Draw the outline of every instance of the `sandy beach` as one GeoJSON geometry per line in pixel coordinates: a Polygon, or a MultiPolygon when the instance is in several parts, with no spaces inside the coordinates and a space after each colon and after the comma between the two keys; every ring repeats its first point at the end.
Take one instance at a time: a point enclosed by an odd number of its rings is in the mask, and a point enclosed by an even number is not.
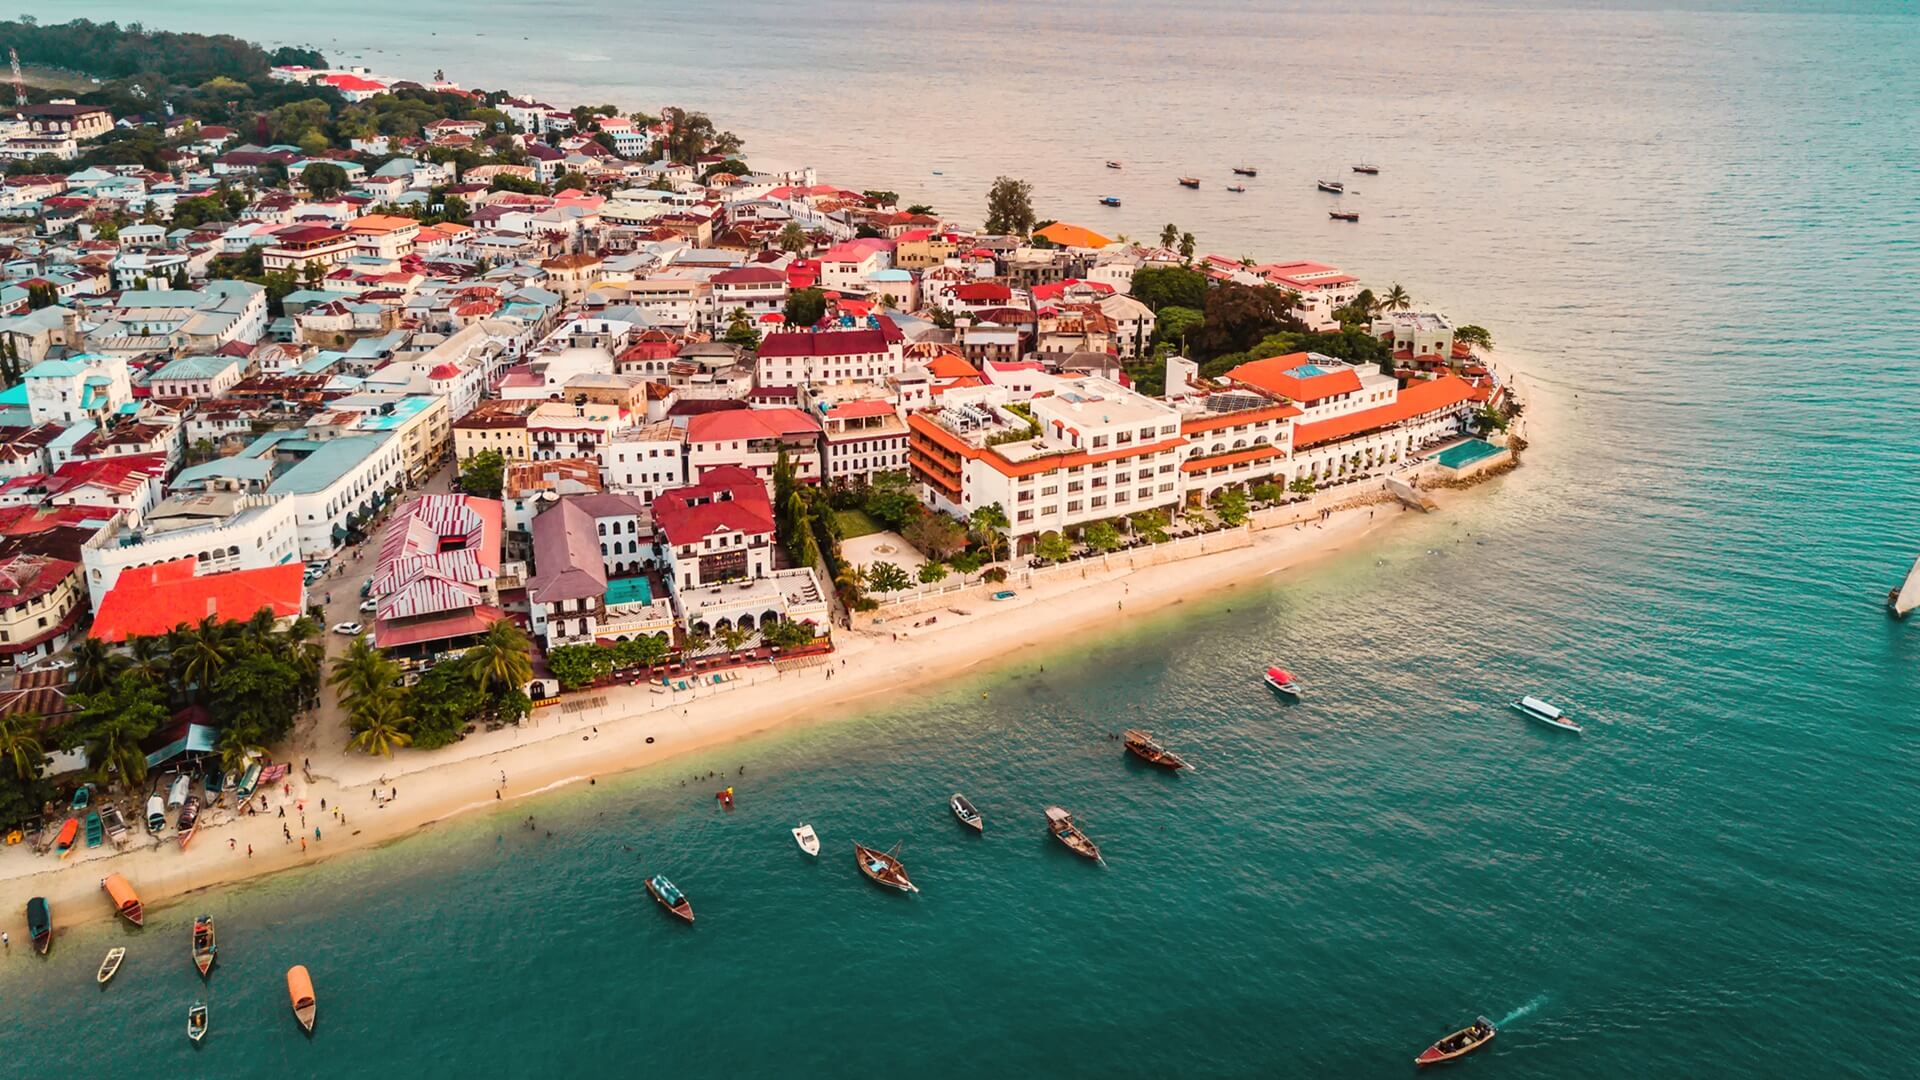
{"type": "Polygon", "coordinates": [[[454,747],[382,758],[348,753],[332,741],[300,751],[310,765],[310,781],[296,765],[285,783],[256,793],[268,802],[265,813],[237,816],[230,807],[209,812],[189,850],[180,851],[170,832],[157,842],[140,830],[131,850],[84,849],[65,862],[22,846],[0,851],[0,908],[18,920],[28,897],[47,896],[60,927],[113,915],[98,882],[111,871],[125,875],[150,909],[195,892],[342,856],[401,837],[457,815],[492,808],[797,723],[823,722],[1013,655],[1113,629],[1118,604],[1130,619],[1289,569],[1348,546],[1409,516],[1394,504],[1336,510],[1324,524],[1268,528],[1228,549],[1132,570],[1124,553],[1087,566],[1086,576],[1064,575],[1029,586],[1009,581],[1019,594],[1011,601],[985,602],[978,589],[945,598],[936,625],[914,628],[915,615],[890,619],[875,628],[836,631],[837,650],[826,663],[779,672],[767,664],[744,670],[734,683],[682,693],[640,685],[578,693],[531,716],[525,725],[472,735],[454,747]]]}

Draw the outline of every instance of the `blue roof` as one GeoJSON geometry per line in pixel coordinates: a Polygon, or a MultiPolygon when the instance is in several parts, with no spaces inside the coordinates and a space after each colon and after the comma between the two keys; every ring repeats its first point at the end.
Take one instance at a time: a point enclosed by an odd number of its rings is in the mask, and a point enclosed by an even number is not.
{"type": "Polygon", "coordinates": [[[28,402],[27,391],[24,383],[19,383],[0,392],[0,406],[26,406],[28,402]]]}
{"type": "Polygon", "coordinates": [[[281,474],[269,487],[269,493],[311,494],[323,491],[368,457],[382,450],[387,440],[386,435],[356,435],[315,442],[308,440],[287,440],[280,444],[283,448],[290,442],[300,444],[299,449],[313,448],[303,459],[281,474]]]}
{"type": "Polygon", "coordinates": [[[23,377],[27,379],[40,378],[70,377],[82,373],[88,366],[73,359],[61,360],[50,359],[41,361],[25,372],[23,377]]]}
{"type": "Polygon", "coordinates": [[[195,485],[208,478],[229,478],[250,481],[266,481],[272,478],[274,463],[271,459],[242,456],[229,456],[186,468],[177,474],[169,486],[173,490],[182,490],[195,485]]]}
{"type": "Polygon", "coordinates": [[[169,363],[154,373],[148,381],[206,378],[211,378],[234,366],[238,362],[234,357],[215,355],[184,356],[169,363]]]}

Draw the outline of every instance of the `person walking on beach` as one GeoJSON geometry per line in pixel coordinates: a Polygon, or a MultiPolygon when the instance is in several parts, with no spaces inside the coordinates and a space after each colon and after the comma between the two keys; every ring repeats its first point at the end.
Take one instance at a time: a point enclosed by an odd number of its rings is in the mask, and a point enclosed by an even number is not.
{"type": "Polygon", "coordinates": [[[250,843],[247,847],[247,856],[250,860],[253,856],[253,847],[250,843]]]}
{"type": "Polygon", "coordinates": [[[300,838],[300,848],[303,854],[307,852],[307,843],[305,837],[300,838]]]}
{"type": "Polygon", "coordinates": [[[314,830],[316,844],[321,840],[321,828],[317,825],[314,830]]]}

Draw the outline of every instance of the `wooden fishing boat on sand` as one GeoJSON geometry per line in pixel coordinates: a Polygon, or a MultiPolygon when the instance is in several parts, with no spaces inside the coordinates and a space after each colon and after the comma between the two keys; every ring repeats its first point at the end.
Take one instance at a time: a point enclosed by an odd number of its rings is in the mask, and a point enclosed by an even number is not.
{"type": "Polygon", "coordinates": [[[877,884],[903,892],[919,892],[918,888],[910,881],[903,864],[893,852],[898,850],[898,843],[892,851],[881,851],[869,848],[855,842],[856,861],[863,874],[877,884]]]}
{"type": "Polygon", "coordinates": [[[1084,857],[1102,862],[1098,846],[1076,825],[1070,812],[1061,807],[1053,806],[1046,809],[1048,830],[1054,837],[1071,850],[1084,857]]]}
{"type": "Polygon", "coordinates": [[[44,957],[49,951],[52,933],[52,924],[49,905],[45,898],[36,896],[30,899],[26,906],[26,911],[31,941],[35,950],[44,957]]]}
{"type": "Polygon", "coordinates": [[[644,883],[648,891],[659,905],[670,913],[689,924],[693,923],[695,916],[689,900],[685,896],[671,881],[662,875],[655,874],[644,883]]]}
{"type": "Polygon", "coordinates": [[[249,764],[241,775],[235,787],[236,800],[243,802],[251,797],[259,783],[263,768],[260,762],[256,761],[249,764]]]}
{"type": "Polygon", "coordinates": [[[151,834],[157,834],[164,830],[166,823],[164,799],[156,794],[149,797],[146,806],[146,818],[145,823],[147,831],[151,834]]]}
{"type": "Polygon", "coordinates": [[[89,812],[85,820],[85,834],[86,846],[90,848],[101,846],[104,840],[105,832],[101,811],[94,810],[89,812]]]}
{"type": "Polygon", "coordinates": [[[197,1044],[204,1038],[208,1028],[208,1009],[205,1003],[196,1001],[189,1010],[188,1025],[188,1036],[191,1041],[197,1044]]]}
{"type": "Polygon", "coordinates": [[[177,821],[178,829],[178,842],[181,850],[185,850],[197,832],[200,809],[200,800],[198,795],[190,795],[181,808],[177,821]]]}
{"type": "Polygon", "coordinates": [[[80,820],[74,817],[69,817],[65,821],[58,834],[55,842],[55,850],[61,859],[68,859],[77,847],[80,833],[80,820]]]}
{"type": "Polygon", "coordinates": [[[295,965],[287,970],[287,983],[290,1005],[297,1020],[307,1033],[313,1032],[317,1011],[317,1002],[308,969],[302,965],[295,965]]]}
{"type": "Polygon", "coordinates": [[[1139,730],[1128,730],[1124,737],[1125,750],[1152,765],[1171,770],[1178,770],[1190,767],[1183,759],[1158,743],[1151,733],[1139,730]]]}
{"type": "Polygon", "coordinates": [[[122,847],[126,845],[129,826],[119,807],[110,803],[101,812],[102,819],[107,839],[116,847],[122,847]]]}
{"type": "Polygon", "coordinates": [[[209,915],[202,915],[195,920],[192,932],[192,958],[197,969],[202,977],[207,977],[214,962],[217,951],[214,921],[209,915]]]}
{"type": "Polygon", "coordinates": [[[807,854],[817,857],[820,850],[820,842],[816,832],[810,824],[802,823],[791,831],[798,845],[807,854]]]}
{"type": "Polygon", "coordinates": [[[126,947],[116,947],[109,949],[98,970],[95,981],[102,987],[111,980],[117,972],[126,954],[126,947]]]}
{"type": "Polygon", "coordinates": [[[981,814],[963,794],[955,793],[950,800],[950,806],[955,816],[962,824],[970,827],[977,832],[984,833],[984,820],[981,814]]]}
{"type": "Polygon", "coordinates": [[[1431,1045],[1415,1059],[1415,1064],[1422,1067],[1454,1060],[1480,1049],[1492,1041],[1498,1032],[1492,1022],[1482,1015],[1471,1025],[1453,1033],[1431,1045]]]}
{"type": "Polygon", "coordinates": [[[124,876],[118,873],[112,873],[101,881],[101,888],[107,892],[118,914],[135,926],[143,926],[144,912],[143,906],[137,894],[124,876]]]}

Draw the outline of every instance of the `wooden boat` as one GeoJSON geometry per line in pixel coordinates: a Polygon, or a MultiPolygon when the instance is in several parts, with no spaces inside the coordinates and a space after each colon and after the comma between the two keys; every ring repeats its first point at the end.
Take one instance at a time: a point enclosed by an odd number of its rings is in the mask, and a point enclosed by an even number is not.
{"type": "Polygon", "coordinates": [[[1181,186],[1193,189],[1198,189],[1200,185],[1200,179],[1192,177],[1179,177],[1178,182],[1181,186]]]}
{"type": "Polygon", "coordinates": [[[1247,190],[1244,185],[1235,184],[1226,186],[1226,190],[1233,193],[1243,193],[1247,190]]]}
{"type": "Polygon", "coordinates": [[[1338,181],[1318,180],[1316,186],[1320,191],[1337,194],[1342,194],[1344,191],[1344,184],[1338,181]]]}
{"type": "Polygon", "coordinates": [[[876,883],[899,891],[918,893],[918,889],[911,882],[902,863],[893,852],[898,850],[898,845],[891,851],[881,851],[869,848],[855,842],[856,861],[863,874],[876,883]]]}
{"type": "Polygon", "coordinates": [[[157,834],[163,830],[166,824],[164,799],[157,794],[149,797],[146,808],[146,827],[149,833],[157,834]]]}
{"type": "Polygon", "coordinates": [[[88,809],[90,802],[92,784],[83,784],[76,789],[71,798],[70,809],[75,812],[88,809]]]}
{"type": "Polygon", "coordinates": [[[1474,1023],[1439,1040],[1422,1052],[1415,1060],[1415,1064],[1422,1067],[1455,1060],[1483,1047],[1492,1041],[1497,1033],[1495,1026],[1486,1017],[1480,1016],[1474,1023]]]}
{"type": "Polygon", "coordinates": [[[673,883],[662,875],[656,874],[646,881],[646,888],[660,906],[690,925],[694,920],[694,913],[689,901],[673,883]]]}
{"type": "Polygon", "coordinates": [[[183,772],[176,777],[169,789],[166,801],[167,808],[172,809],[183,805],[190,793],[191,787],[191,775],[183,772]]]}
{"type": "Polygon", "coordinates": [[[261,764],[257,761],[249,764],[240,777],[235,787],[237,801],[244,801],[252,795],[258,784],[263,770],[261,764]]]}
{"type": "Polygon", "coordinates": [[[193,1043],[199,1043],[205,1036],[208,1026],[208,1007],[202,1002],[196,1001],[189,1011],[188,1024],[188,1036],[193,1043]]]}
{"type": "Polygon", "coordinates": [[[1270,666],[1266,671],[1264,680],[1269,687],[1279,692],[1295,698],[1300,697],[1302,692],[1299,681],[1289,672],[1276,666],[1270,666]]]}
{"type": "Polygon", "coordinates": [[[1138,730],[1128,730],[1125,734],[1125,749],[1129,752],[1152,765],[1172,770],[1178,770],[1190,767],[1182,758],[1160,745],[1149,732],[1138,730]]]}
{"type": "Polygon", "coordinates": [[[130,827],[118,807],[110,803],[100,812],[108,840],[118,847],[123,846],[130,827]]]}
{"type": "Polygon", "coordinates": [[[1098,847],[1075,823],[1071,814],[1062,807],[1047,807],[1046,814],[1049,832],[1058,840],[1077,854],[1098,861],[1102,861],[1098,847]]]}
{"type": "Polygon", "coordinates": [[[197,969],[204,978],[208,975],[214,962],[217,951],[214,921],[211,916],[201,915],[194,921],[192,933],[192,958],[197,969]]]}
{"type": "Polygon", "coordinates": [[[1379,174],[1380,170],[1378,166],[1367,164],[1357,164],[1352,166],[1352,171],[1355,173],[1369,175],[1375,175],[1379,174]]]}
{"type": "Polygon", "coordinates": [[[117,913],[135,926],[143,926],[144,916],[143,906],[137,894],[122,874],[112,873],[101,881],[101,888],[108,893],[117,913]]]}
{"type": "Polygon", "coordinates": [[[98,970],[96,977],[96,982],[103,986],[109,982],[117,972],[126,954],[126,947],[115,947],[109,949],[98,970]]]}
{"type": "Polygon", "coordinates": [[[1252,166],[1242,165],[1242,166],[1232,166],[1232,172],[1238,175],[1250,177],[1256,177],[1258,174],[1257,168],[1252,166]]]}
{"type": "Polygon", "coordinates": [[[303,965],[296,965],[288,969],[287,982],[290,1004],[297,1021],[309,1033],[313,1032],[317,1010],[317,1002],[309,972],[303,965]]]}
{"type": "Polygon", "coordinates": [[[1104,196],[1099,199],[1100,204],[1109,207],[1121,207],[1122,201],[1119,197],[1113,196],[1104,196]]]}
{"type": "Polygon", "coordinates": [[[56,838],[55,849],[61,859],[69,858],[78,845],[81,825],[79,819],[70,816],[64,822],[56,838]]]}
{"type": "Polygon", "coordinates": [[[45,898],[36,896],[27,901],[26,910],[31,942],[36,951],[44,956],[49,952],[52,933],[52,924],[49,905],[45,898]]]}
{"type": "Polygon", "coordinates": [[[1529,696],[1525,696],[1510,705],[1534,720],[1555,728],[1581,734],[1582,729],[1558,708],[1542,700],[1529,696]]]}
{"type": "Polygon", "coordinates": [[[730,811],[734,805],[733,787],[729,787],[721,791],[715,792],[715,797],[722,807],[730,811]]]}
{"type": "Polygon", "coordinates": [[[86,846],[90,848],[101,846],[104,840],[105,832],[101,812],[95,809],[89,812],[85,821],[85,834],[86,846]]]}
{"type": "Polygon", "coordinates": [[[177,821],[179,830],[178,835],[179,846],[183,851],[187,848],[197,831],[200,801],[198,796],[189,796],[180,811],[177,821]]]}
{"type": "Polygon", "coordinates": [[[791,831],[799,847],[807,854],[817,857],[820,850],[820,842],[816,832],[810,824],[803,823],[791,831]]]}
{"type": "Polygon", "coordinates": [[[1903,619],[1914,610],[1920,607],[1920,558],[1915,563],[1901,584],[1889,590],[1887,598],[1887,605],[1890,614],[1897,619],[1903,619]]]}
{"type": "Polygon", "coordinates": [[[984,832],[984,818],[962,793],[955,793],[950,800],[950,806],[957,819],[964,825],[969,826],[977,832],[984,832]]]}
{"type": "Polygon", "coordinates": [[[1347,211],[1329,211],[1329,217],[1334,220],[1353,222],[1358,222],[1360,217],[1357,212],[1347,211]]]}
{"type": "Polygon", "coordinates": [[[1121,162],[1113,160],[1107,160],[1104,165],[1110,169],[1121,169],[1123,166],[1121,162]]]}

